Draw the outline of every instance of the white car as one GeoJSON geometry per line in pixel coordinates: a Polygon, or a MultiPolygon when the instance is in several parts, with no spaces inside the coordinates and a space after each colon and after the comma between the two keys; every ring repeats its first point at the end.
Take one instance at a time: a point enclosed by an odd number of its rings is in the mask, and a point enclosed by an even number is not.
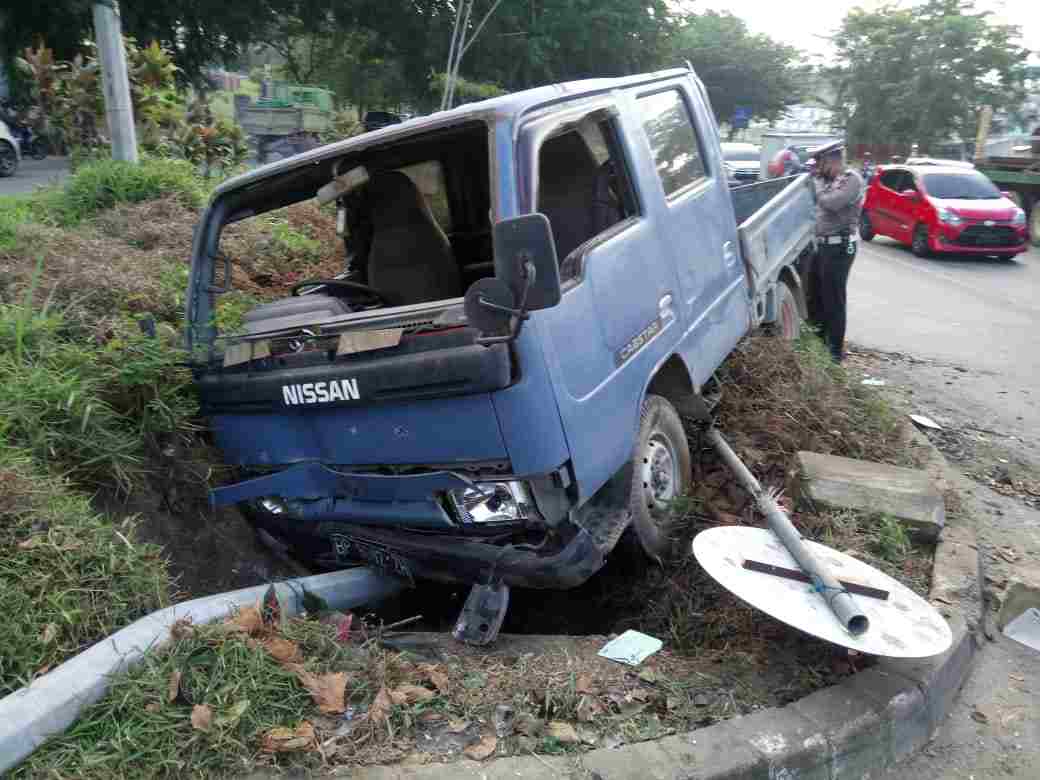
{"type": "Polygon", "coordinates": [[[20,148],[18,143],[10,131],[6,123],[0,120],[0,178],[13,176],[17,170],[21,159],[20,148]]]}
{"type": "Polygon", "coordinates": [[[741,184],[748,184],[757,181],[761,175],[761,151],[759,146],[748,143],[724,142],[721,146],[725,165],[729,179],[741,184]]]}

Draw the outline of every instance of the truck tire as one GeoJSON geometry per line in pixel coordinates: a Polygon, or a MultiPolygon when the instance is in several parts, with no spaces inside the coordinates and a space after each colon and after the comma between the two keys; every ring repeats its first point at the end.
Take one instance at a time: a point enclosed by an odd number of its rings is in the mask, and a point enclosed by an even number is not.
{"type": "Polygon", "coordinates": [[[771,329],[773,334],[785,341],[794,341],[799,337],[801,329],[802,319],[795,292],[786,281],[782,280],[777,285],[777,319],[771,329]]]}
{"type": "Polygon", "coordinates": [[[13,176],[17,171],[19,164],[18,154],[12,145],[5,141],[0,140],[0,178],[9,177],[13,176]]]}
{"type": "Polygon", "coordinates": [[[643,550],[649,558],[659,563],[663,562],[672,550],[674,532],[677,519],[671,503],[688,492],[691,484],[691,459],[688,442],[681,419],[672,404],[660,396],[648,395],[642,403],[639,432],[633,458],[632,486],[629,500],[633,528],[643,550]]]}

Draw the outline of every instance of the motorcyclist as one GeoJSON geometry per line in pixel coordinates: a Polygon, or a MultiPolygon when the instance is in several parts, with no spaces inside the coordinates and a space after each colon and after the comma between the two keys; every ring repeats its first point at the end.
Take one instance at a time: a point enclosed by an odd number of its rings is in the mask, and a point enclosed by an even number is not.
{"type": "Polygon", "coordinates": [[[768,169],[771,176],[775,178],[794,175],[803,171],[803,167],[795,145],[790,144],[775,155],[769,164],[768,169]]]}

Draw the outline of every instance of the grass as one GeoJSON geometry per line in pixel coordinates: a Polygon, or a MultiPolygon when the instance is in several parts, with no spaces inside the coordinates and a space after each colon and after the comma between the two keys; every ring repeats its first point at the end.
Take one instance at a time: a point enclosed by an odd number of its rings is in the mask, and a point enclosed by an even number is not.
{"type": "Polygon", "coordinates": [[[10,693],[43,672],[106,636],[113,630],[169,603],[172,590],[160,549],[133,541],[133,521],[116,525],[93,510],[88,499],[65,480],[45,475],[29,455],[8,445],[0,446],[0,601],[5,607],[0,637],[0,696],[10,693]]]}

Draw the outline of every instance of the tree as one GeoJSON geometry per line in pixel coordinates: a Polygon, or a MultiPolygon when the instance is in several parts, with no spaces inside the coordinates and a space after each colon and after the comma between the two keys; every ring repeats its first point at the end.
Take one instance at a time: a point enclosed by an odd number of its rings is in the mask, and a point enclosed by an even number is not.
{"type": "Polygon", "coordinates": [[[1028,51],[1021,46],[1019,27],[993,23],[988,12],[978,12],[970,0],[933,0],[914,8],[885,6],[873,12],[856,8],[847,15],[834,39],[840,59],[830,75],[838,83],[838,110],[845,121],[849,138],[858,143],[919,144],[922,150],[953,135],[964,139],[974,137],[979,109],[988,104],[997,110],[1017,106],[1022,101],[1028,51]]]}
{"type": "Polygon", "coordinates": [[[786,107],[800,101],[809,70],[800,51],[795,48],[775,41],[765,35],[750,33],[744,21],[728,13],[710,11],[684,17],[672,43],[675,61],[689,60],[704,83],[717,118],[721,122],[731,121],[737,107],[746,107],[752,117],[774,121],[786,107]]]}

